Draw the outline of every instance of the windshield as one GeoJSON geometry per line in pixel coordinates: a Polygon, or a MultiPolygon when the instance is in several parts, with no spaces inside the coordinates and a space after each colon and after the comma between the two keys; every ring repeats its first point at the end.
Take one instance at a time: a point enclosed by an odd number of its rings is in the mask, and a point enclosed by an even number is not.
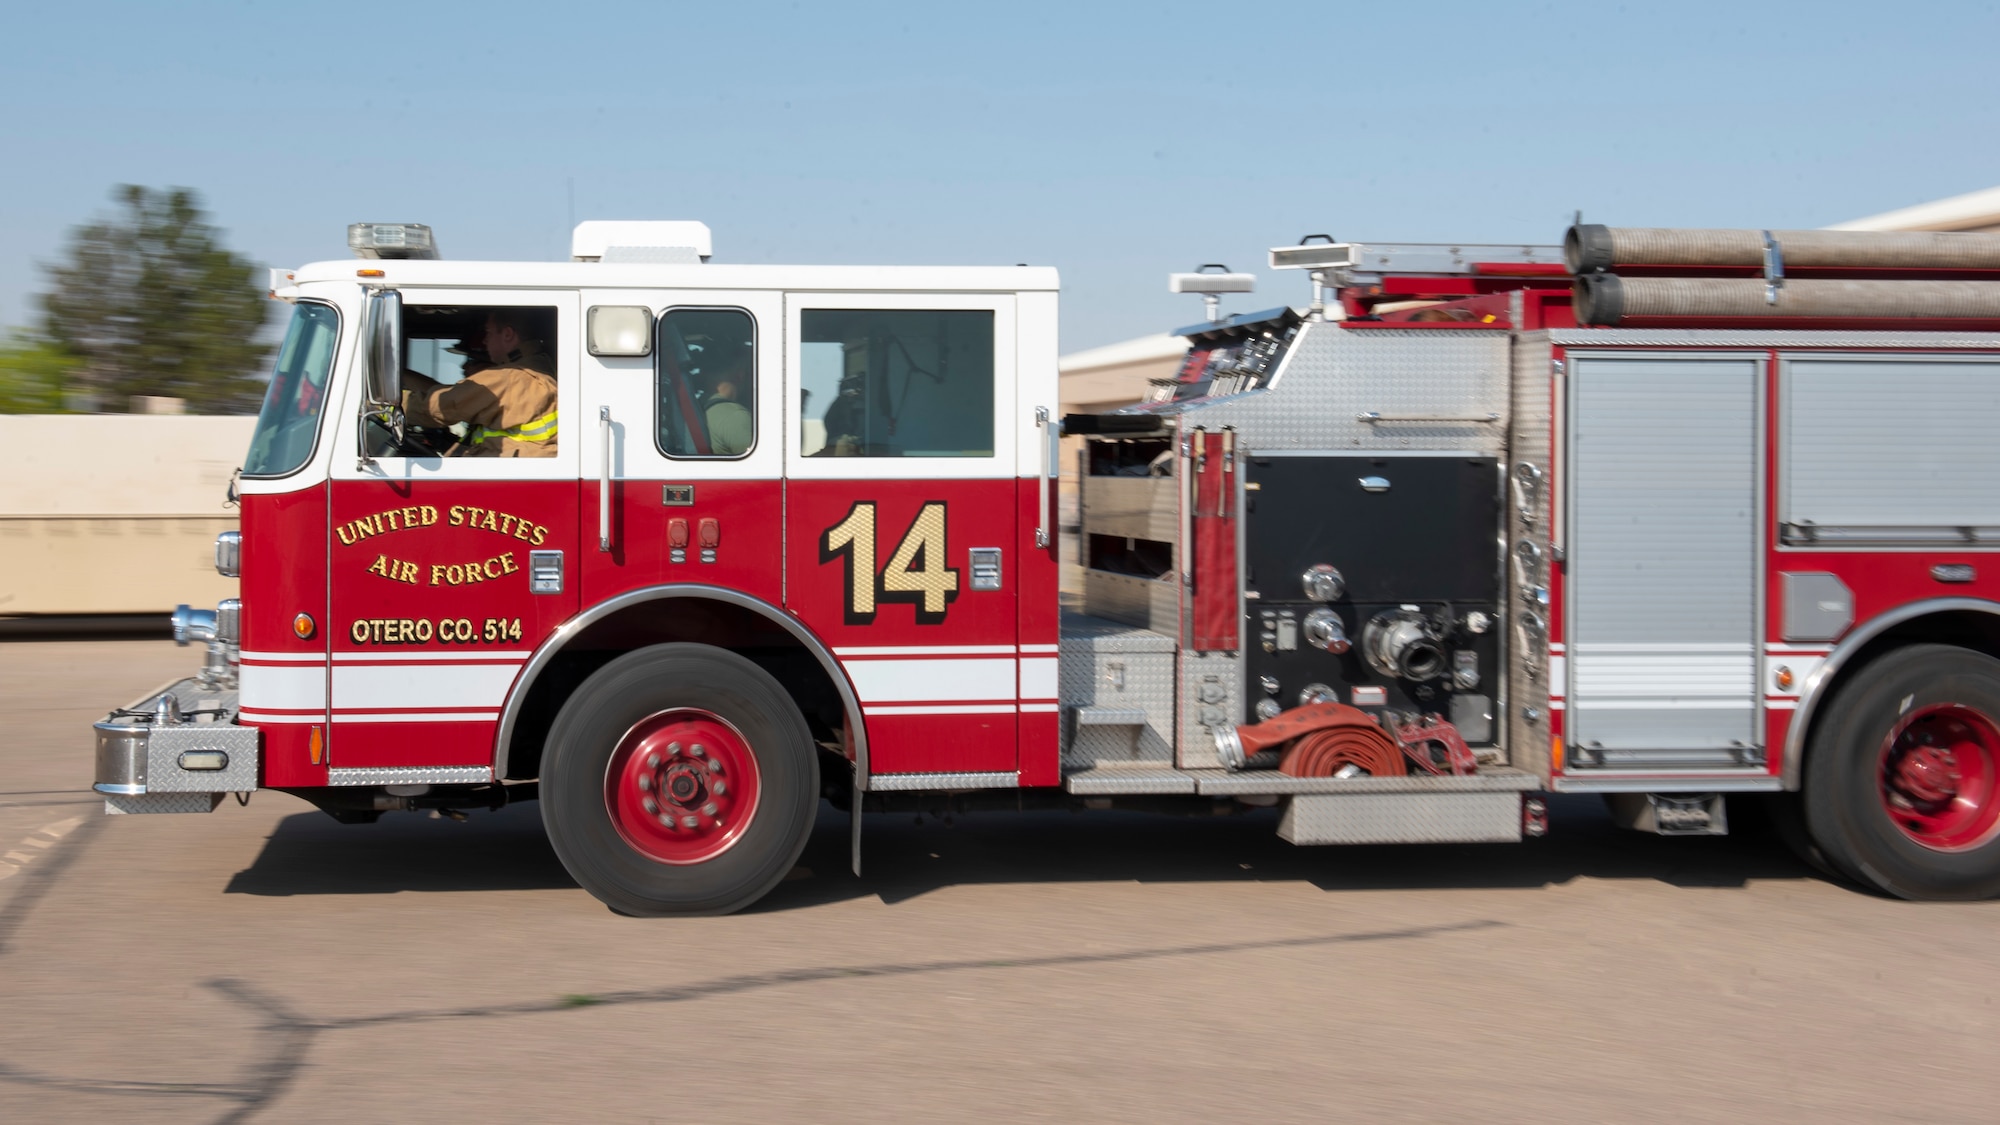
{"type": "Polygon", "coordinates": [[[245,476],[280,476],[297,470],[311,457],[339,335],[339,315],[331,306],[300,302],[296,307],[264,399],[243,471],[245,476]]]}

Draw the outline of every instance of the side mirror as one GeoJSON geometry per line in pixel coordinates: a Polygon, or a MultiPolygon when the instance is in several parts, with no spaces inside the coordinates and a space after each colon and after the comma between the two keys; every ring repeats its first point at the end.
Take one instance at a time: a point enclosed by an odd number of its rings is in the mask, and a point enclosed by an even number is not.
{"type": "Polygon", "coordinates": [[[402,329],[402,303],[399,290],[384,289],[373,292],[369,298],[369,323],[367,391],[369,408],[376,410],[394,410],[400,407],[401,375],[404,365],[404,343],[402,329]]]}

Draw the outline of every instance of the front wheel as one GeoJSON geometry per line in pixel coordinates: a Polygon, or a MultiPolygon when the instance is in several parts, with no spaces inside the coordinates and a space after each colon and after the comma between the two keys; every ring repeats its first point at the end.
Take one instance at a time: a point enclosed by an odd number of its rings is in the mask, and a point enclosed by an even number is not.
{"type": "Polygon", "coordinates": [[[628,653],[600,669],[569,698],[552,725],[542,764],[541,801],[545,826],[557,855],[578,883],[615,910],[631,915],[720,914],[743,908],[764,895],[789,872],[806,844],[818,798],[818,768],[808,727],[792,699],[771,675],[740,655],[700,644],[666,644],[628,653]]]}
{"type": "Polygon", "coordinates": [[[1813,733],[1806,762],[1804,804],[1808,829],[1836,867],[1884,891],[1911,900],[1977,900],[2000,894],[2000,660],[1948,645],[1917,645],[1892,652],[1864,668],[1844,686],[1813,733]]]}

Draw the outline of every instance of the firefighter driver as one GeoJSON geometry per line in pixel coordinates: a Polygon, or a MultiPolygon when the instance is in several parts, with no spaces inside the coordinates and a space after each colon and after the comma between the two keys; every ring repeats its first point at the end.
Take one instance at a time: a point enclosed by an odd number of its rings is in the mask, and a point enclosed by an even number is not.
{"type": "Polygon", "coordinates": [[[443,385],[415,371],[404,370],[403,410],[407,419],[417,425],[443,428],[462,421],[470,426],[466,436],[447,454],[451,456],[511,457],[553,457],[557,451],[557,389],[554,362],[541,341],[527,334],[527,322],[515,310],[497,309],[488,314],[484,330],[484,352],[491,364],[479,367],[469,356],[463,381],[443,385]]]}

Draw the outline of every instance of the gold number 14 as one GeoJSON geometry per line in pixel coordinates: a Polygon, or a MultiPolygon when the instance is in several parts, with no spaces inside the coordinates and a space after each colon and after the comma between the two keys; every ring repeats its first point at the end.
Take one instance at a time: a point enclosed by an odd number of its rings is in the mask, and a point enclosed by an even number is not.
{"type": "Polygon", "coordinates": [[[844,518],[824,532],[821,544],[821,562],[828,562],[841,555],[845,564],[845,611],[850,624],[871,622],[880,601],[916,603],[919,623],[938,623],[959,590],[959,571],[947,566],[947,505],[943,502],[924,503],[880,574],[876,573],[876,503],[863,501],[855,503],[844,518]]]}

